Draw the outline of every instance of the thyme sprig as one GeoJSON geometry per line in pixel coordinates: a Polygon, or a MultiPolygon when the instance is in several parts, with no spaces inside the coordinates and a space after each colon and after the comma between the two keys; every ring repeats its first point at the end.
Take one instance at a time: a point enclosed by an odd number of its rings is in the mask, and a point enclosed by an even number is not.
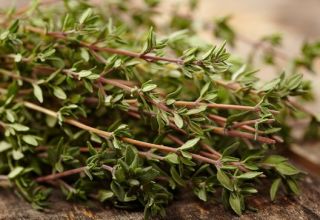
{"type": "Polygon", "coordinates": [[[64,1],[64,6],[49,8],[45,1],[26,8],[1,15],[0,42],[0,131],[0,180],[9,180],[20,194],[36,208],[43,209],[50,192],[49,187],[59,187],[68,199],[97,199],[103,202],[108,201],[118,207],[144,207],[146,217],[165,213],[165,207],[173,198],[177,190],[189,186],[201,200],[208,201],[215,194],[221,194],[221,202],[239,215],[246,209],[245,198],[257,192],[260,177],[270,181],[270,194],[272,201],[281,185],[290,193],[298,193],[297,180],[301,172],[281,156],[272,155],[273,149],[288,141],[289,131],[286,120],[296,114],[291,96],[305,96],[309,94],[309,83],[303,80],[301,74],[282,74],[266,84],[261,83],[250,66],[234,58],[226,49],[226,44],[214,46],[202,41],[194,44],[189,33],[156,26],[150,13],[157,4],[146,3],[146,7],[129,11],[125,2],[112,2],[105,5],[108,16],[100,8],[81,1],[64,1]],[[142,37],[136,30],[146,33],[142,37]]]}

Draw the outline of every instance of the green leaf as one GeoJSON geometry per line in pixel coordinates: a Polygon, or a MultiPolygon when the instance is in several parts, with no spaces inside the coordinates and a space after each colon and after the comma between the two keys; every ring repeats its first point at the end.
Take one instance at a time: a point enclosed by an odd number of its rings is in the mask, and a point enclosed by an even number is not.
{"type": "Polygon", "coordinates": [[[274,180],[271,186],[270,191],[270,197],[273,202],[274,200],[276,195],[279,188],[281,181],[282,183],[281,178],[278,178],[274,180]]]}
{"type": "Polygon", "coordinates": [[[265,159],[263,163],[269,164],[271,165],[275,165],[281,163],[288,160],[286,159],[288,158],[283,157],[279,155],[273,155],[269,156],[269,157],[265,159]]]}
{"type": "Polygon", "coordinates": [[[233,191],[233,184],[231,180],[225,172],[220,169],[218,169],[217,176],[217,178],[221,185],[227,189],[231,191],[233,191]]]}
{"type": "Polygon", "coordinates": [[[227,119],[226,126],[230,125],[234,122],[236,121],[243,120],[246,116],[251,114],[253,112],[247,111],[243,111],[245,112],[241,112],[236,114],[230,115],[227,119]]]}
{"type": "Polygon", "coordinates": [[[40,103],[43,103],[43,94],[41,89],[39,85],[35,84],[31,84],[33,85],[33,93],[36,98],[37,98],[40,103]]]}
{"type": "Polygon", "coordinates": [[[298,73],[296,74],[291,75],[289,79],[288,79],[286,83],[286,87],[290,89],[291,90],[293,90],[297,88],[301,85],[303,76],[303,75],[298,73]]]}
{"type": "Polygon", "coordinates": [[[210,57],[214,52],[216,48],[215,46],[211,46],[208,50],[208,51],[203,54],[201,58],[201,60],[205,60],[209,58],[210,58],[210,57]]]}
{"type": "Polygon", "coordinates": [[[6,117],[8,121],[13,122],[17,119],[14,118],[16,118],[14,112],[12,110],[8,109],[6,111],[6,117]]]}
{"type": "Polygon", "coordinates": [[[140,182],[138,180],[134,179],[129,179],[128,182],[130,186],[139,186],[140,184],[140,182]]]}
{"type": "Polygon", "coordinates": [[[278,128],[274,127],[276,128],[271,128],[264,131],[265,134],[268,134],[275,133],[281,130],[283,128],[278,128]]]}
{"type": "Polygon", "coordinates": [[[0,40],[4,40],[7,39],[10,33],[9,30],[6,30],[0,34],[0,40]]]}
{"type": "Polygon", "coordinates": [[[137,197],[136,195],[128,196],[128,193],[125,193],[125,196],[123,200],[125,202],[129,202],[134,201],[138,198],[137,197]]]}
{"type": "Polygon", "coordinates": [[[87,146],[90,154],[93,155],[97,154],[98,153],[96,149],[94,148],[90,142],[90,141],[85,142],[87,143],[87,146]]]}
{"type": "Polygon", "coordinates": [[[246,188],[242,188],[241,191],[242,192],[249,193],[254,194],[252,193],[257,193],[258,192],[257,189],[256,189],[252,187],[244,187],[246,188]]]}
{"type": "Polygon", "coordinates": [[[238,215],[241,216],[242,212],[241,207],[241,203],[240,199],[238,195],[234,193],[231,193],[229,199],[229,203],[234,212],[238,215]]]}
{"type": "Polygon", "coordinates": [[[191,115],[198,114],[206,110],[207,107],[204,105],[197,108],[194,108],[187,111],[186,115],[191,115]]]}
{"type": "Polygon", "coordinates": [[[133,160],[129,167],[130,167],[131,170],[134,170],[139,167],[140,158],[138,154],[139,153],[135,153],[134,159],[133,160]]]}
{"type": "Polygon", "coordinates": [[[46,121],[47,126],[51,128],[55,126],[57,122],[57,118],[55,117],[51,117],[53,116],[46,115],[45,121],[46,121]]]}
{"type": "Polygon", "coordinates": [[[88,53],[87,49],[83,48],[80,49],[81,53],[80,54],[82,59],[87,62],[88,62],[90,58],[89,51],[88,53]]]}
{"type": "Polygon", "coordinates": [[[47,49],[41,53],[38,54],[38,58],[43,62],[45,62],[47,58],[48,58],[54,54],[56,50],[53,48],[49,48],[47,49]]]}
{"type": "Polygon", "coordinates": [[[295,180],[289,179],[286,180],[286,181],[290,189],[295,195],[299,195],[300,191],[299,192],[299,188],[295,180]]]}
{"type": "Polygon", "coordinates": [[[175,164],[179,164],[179,157],[174,153],[170,153],[168,154],[163,158],[170,163],[175,164]]]}
{"type": "Polygon", "coordinates": [[[236,142],[232,144],[223,151],[222,155],[225,156],[232,154],[235,150],[237,150],[240,144],[240,142],[236,142]]]}
{"type": "Polygon", "coordinates": [[[19,62],[22,60],[22,56],[19,52],[18,54],[15,54],[14,57],[14,61],[18,63],[19,62]]]}
{"type": "Polygon", "coordinates": [[[160,172],[152,167],[145,167],[147,168],[143,168],[143,173],[140,177],[139,180],[144,183],[148,183],[153,180],[158,176],[159,176],[160,172]]]}
{"type": "Polygon", "coordinates": [[[17,177],[18,176],[23,172],[24,168],[19,166],[17,167],[15,167],[8,175],[8,177],[9,179],[13,179],[17,177]]]}
{"type": "Polygon", "coordinates": [[[143,92],[148,92],[153,90],[158,87],[157,86],[156,84],[147,84],[143,86],[142,89],[143,92]]]}
{"type": "Polygon", "coordinates": [[[24,156],[24,154],[19,150],[14,150],[13,149],[12,154],[14,160],[19,160],[23,158],[24,156]]]}
{"type": "Polygon", "coordinates": [[[136,158],[137,153],[133,147],[131,146],[126,146],[125,154],[124,157],[125,155],[125,160],[126,164],[132,164],[133,162],[136,158]]]}
{"type": "Polygon", "coordinates": [[[9,126],[13,128],[14,130],[19,131],[28,131],[29,129],[29,127],[25,126],[24,125],[15,123],[16,124],[10,124],[9,126]]]}
{"type": "Polygon", "coordinates": [[[211,84],[211,82],[209,82],[205,84],[202,88],[200,92],[200,97],[203,97],[208,90],[211,84]]]}
{"type": "Polygon", "coordinates": [[[20,21],[17,19],[10,25],[9,30],[9,32],[12,33],[16,33],[18,30],[20,25],[20,21]]]}
{"type": "Polygon", "coordinates": [[[156,37],[153,30],[153,27],[150,27],[148,34],[147,41],[144,46],[143,52],[141,53],[146,54],[152,51],[156,46],[156,37]]]}
{"type": "Polygon", "coordinates": [[[262,174],[264,172],[247,172],[245,173],[240,175],[235,178],[239,179],[251,179],[256,177],[262,174]]]}
{"type": "Polygon", "coordinates": [[[78,73],[77,74],[81,80],[81,78],[85,78],[91,75],[92,73],[93,75],[92,71],[88,70],[82,70],[78,73]]]}
{"type": "Polygon", "coordinates": [[[113,197],[114,195],[114,193],[112,191],[108,190],[99,190],[98,194],[98,198],[100,202],[103,202],[113,197]]]}
{"type": "Polygon", "coordinates": [[[31,135],[23,135],[22,138],[24,142],[31,145],[36,146],[38,145],[38,142],[35,136],[31,135]]]}
{"type": "Polygon", "coordinates": [[[266,92],[270,90],[273,90],[277,88],[281,81],[281,79],[279,78],[275,78],[277,79],[274,79],[270,81],[263,85],[261,89],[259,90],[265,92],[266,92]]]}
{"type": "Polygon", "coordinates": [[[110,187],[112,191],[115,195],[120,201],[124,201],[125,193],[125,192],[123,188],[120,184],[115,181],[112,181],[110,187]]]}
{"type": "Polygon", "coordinates": [[[170,93],[165,97],[168,99],[173,99],[178,97],[182,90],[182,86],[178,86],[177,89],[170,93]]]}
{"type": "Polygon", "coordinates": [[[79,23],[82,24],[86,22],[84,21],[86,21],[88,17],[90,17],[92,13],[92,9],[90,8],[87,9],[87,10],[83,12],[79,19],[79,23]]]}
{"type": "Polygon", "coordinates": [[[64,100],[68,97],[67,96],[63,90],[59,87],[58,86],[54,86],[53,88],[53,92],[56,97],[60,99],[64,100]]]}
{"type": "Polygon", "coordinates": [[[204,171],[206,171],[208,168],[209,167],[211,166],[208,164],[203,164],[193,175],[193,176],[197,176],[198,175],[204,171]]]}
{"type": "Polygon", "coordinates": [[[113,170],[115,170],[114,173],[114,179],[118,180],[116,181],[120,183],[125,181],[126,179],[126,177],[124,169],[120,166],[119,166],[115,169],[113,170]]]}
{"type": "Polygon", "coordinates": [[[197,195],[199,199],[206,202],[207,200],[207,195],[206,191],[204,187],[198,188],[200,189],[196,188],[194,191],[196,195],[197,195]]]}
{"type": "Polygon", "coordinates": [[[178,172],[176,170],[174,166],[171,166],[170,171],[170,173],[175,182],[181,186],[185,186],[186,183],[185,182],[180,176],[178,172]]]}
{"type": "Polygon", "coordinates": [[[173,113],[174,115],[174,121],[175,125],[179,128],[182,128],[184,123],[182,118],[179,114],[175,113],[173,113]]]}
{"type": "MultiPolygon", "coordinates": [[[[87,167],[83,170],[87,177],[89,177],[89,178],[92,182],[93,178],[93,177],[88,167],[87,167]]],[[[62,172],[63,168],[62,164],[61,162],[61,166],[60,170],[56,169],[60,172],[62,172]]],[[[60,164],[59,162],[58,164],[60,164]]]]}
{"type": "Polygon", "coordinates": [[[12,146],[10,143],[9,143],[5,141],[1,141],[0,144],[0,153],[5,151],[13,147],[12,146]]]}
{"type": "MultiPolygon", "coordinates": [[[[167,105],[171,105],[175,103],[176,100],[174,99],[167,99],[166,103],[167,105]]],[[[320,117],[319,116],[319,118],[320,118],[320,117]]],[[[320,119],[319,120],[320,122],[320,119]]]]}
{"type": "Polygon", "coordinates": [[[188,150],[193,148],[200,140],[200,138],[199,137],[189,140],[182,145],[182,146],[177,149],[181,150],[188,150]]]}
{"type": "MultiPolygon", "coordinates": [[[[185,158],[191,160],[192,158],[192,157],[191,153],[190,153],[186,151],[182,151],[184,150],[180,151],[181,154],[183,158],[185,158]]],[[[182,158],[181,159],[182,161],[182,158]]]]}
{"type": "Polygon", "coordinates": [[[113,146],[117,149],[121,149],[121,142],[116,138],[115,137],[112,141],[113,146]]]}
{"type": "Polygon", "coordinates": [[[300,173],[300,171],[292,165],[286,162],[282,162],[282,163],[276,165],[275,168],[278,172],[284,175],[294,175],[300,173]]]}

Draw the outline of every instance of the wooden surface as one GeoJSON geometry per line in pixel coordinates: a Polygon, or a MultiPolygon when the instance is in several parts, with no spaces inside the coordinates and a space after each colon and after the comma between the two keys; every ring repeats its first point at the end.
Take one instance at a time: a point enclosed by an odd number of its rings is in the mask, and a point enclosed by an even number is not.
{"type": "MultiPolygon", "coordinates": [[[[172,219],[176,220],[185,219],[195,220],[202,219],[217,219],[225,220],[234,219],[281,220],[294,220],[298,219],[302,220],[307,219],[315,220],[320,219],[320,179],[315,177],[307,176],[301,183],[301,195],[297,197],[289,197],[281,195],[275,203],[271,202],[268,198],[268,186],[257,196],[250,198],[249,202],[250,206],[257,208],[259,212],[247,211],[240,218],[232,214],[231,210],[225,210],[220,204],[213,200],[207,203],[200,202],[190,193],[179,192],[177,200],[171,203],[167,209],[167,217],[164,219],[172,219]]],[[[43,213],[32,209],[30,205],[15,195],[11,190],[0,188],[0,220],[33,219],[45,220],[66,219],[90,219],[127,220],[131,219],[136,220],[143,219],[143,213],[140,211],[130,211],[120,210],[107,205],[103,207],[97,203],[90,202],[88,203],[79,203],[65,202],[59,193],[55,193],[55,196],[51,200],[51,207],[43,213]]]]}

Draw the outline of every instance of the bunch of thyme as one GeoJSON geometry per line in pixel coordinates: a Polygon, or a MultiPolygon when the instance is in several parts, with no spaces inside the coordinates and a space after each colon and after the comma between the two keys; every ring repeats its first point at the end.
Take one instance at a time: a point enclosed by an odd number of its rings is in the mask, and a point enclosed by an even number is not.
{"type": "Polygon", "coordinates": [[[179,189],[189,187],[203,202],[218,194],[218,200],[239,215],[246,209],[246,197],[259,192],[256,188],[267,180],[270,184],[270,196],[273,201],[279,188],[296,195],[299,191],[296,181],[301,173],[285,157],[271,154],[275,147],[289,139],[289,129],[286,123],[295,113],[290,97],[309,95],[310,83],[303,80],[301,74],[282,74],[270,82],[262,84],[253,69],[227,52],[224,44],[214,46],[194,38],[192,31],[181,30],[173,31],[175,26],[157,27],[153,19],[158,1],[148,1],[140,8],[132,8],[127,1],[112,1],[98,8],[85,1],[65,1],[57,7],[46,6],[52,1],[33,3],[32,7],[18,10],[13,9],[1,15],[0,44],[0,180],[8,180],[19,193],[36,208],[40,209],[46,206],[51,187],[58,187],[70,199],[95,199],[113,204],[117,207],[126,208],[144,207],[145,216],[164,215],[166,206],[179,189]]]}

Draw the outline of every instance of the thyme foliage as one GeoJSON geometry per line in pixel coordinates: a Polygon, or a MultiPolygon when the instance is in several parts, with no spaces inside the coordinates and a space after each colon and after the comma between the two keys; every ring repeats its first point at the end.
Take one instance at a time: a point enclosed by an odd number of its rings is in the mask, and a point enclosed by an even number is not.
{"type": "MultiPolygon", "coordinates": [[[[36,208],[41,209],[46,206],[51,187],[59,187],[68,199],[96,199],[123,208],[144,208],[146,218],[159,214],[165,215],[165,208],[179,189],[189,187],[200,200],[208,201],[218,194],[222,203],[239,215],[246,209],[246,197],[256,193],[262,177],[270,181],[270,196],[273,201],[281,185],[290,193],[298,193],[297,180],[300,172],[285,157],[270,154],[283,141],[280,136],[289,134],[286,122],[296,112],[289,100],[291,96],[306,96],[311,86],[297,73],[289,74],[283,73],[268,83],[262,85],[252,66],[234,58],[226,49],[226,44],[212,45],[198,39],[195,43],[193,29],[178,16],[174,16],[166,27],[157,26],[154,17],[158,1],[148,1],[140,8],[131,8],[127,1],[111,1],[99,8],[84,1],[64,1],[57,7],[50,7],[35,1],[31,8],[19,10],[12,9],[1,16],[0,41],[0,129],[0,167],[1,179],[7,179],[18,192],[36,208]]],[[[216,34],[233,43],[236,33],[226,25],[227,19],[221,19],[216,34]]],[[[305,57],[296,62],[310,68],[309,61],[316,54],[305,46],[305,57]]]]}

